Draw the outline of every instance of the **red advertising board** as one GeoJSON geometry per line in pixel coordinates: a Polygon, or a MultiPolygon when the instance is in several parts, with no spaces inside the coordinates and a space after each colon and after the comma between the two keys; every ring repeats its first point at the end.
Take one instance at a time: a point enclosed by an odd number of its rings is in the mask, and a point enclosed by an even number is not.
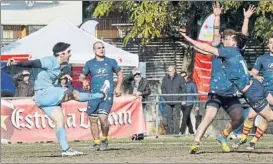
{"type": "MultiPolygon", "coordinates": [[[[55,130],[55,124],[49,117],[45,115],[43,111],[35,105],[32,99],[19,99],[11,100],[1,99],[1,139],[7,140],[12,143],[19,142],[55,141],[57,141],[55,130]]],[[[128,137],[138,133],[144,133],[146,130],[144,115],[142,110],[141,99],[131,95],[126,95],[119,97],[115,97],[113,106],[109,115],[108,120],[111,126],[110,127],[109,136],[112,138],[119,138],[128,137]]],[[[62,109],[65,116],[65,125],[67,132],[68,141],[79,140],[87,140],[92,139],[89,126],[90,124],[86,113],[87,103],[74,101],[70,101],[62,104],[62,109]]]]}

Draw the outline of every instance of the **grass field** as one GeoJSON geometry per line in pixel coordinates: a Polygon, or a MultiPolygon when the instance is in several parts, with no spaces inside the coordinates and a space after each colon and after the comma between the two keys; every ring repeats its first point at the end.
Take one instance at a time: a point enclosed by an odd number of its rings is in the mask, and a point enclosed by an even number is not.
{"type": "MultiPolygon", "coordinates": [[[[129,139],[112,139],[109,144],[109,150],[104,152],[95,152],[90,150],[91,141],[73,142],[70,143],[71,147],[78,150],[83,151],[86,155],[74,157],[60,157],[59,145],[55,143],[12,144],[1,144],[1,163],[9,163],[13,162],[28,163],[93,163],[137,163],[175,163],[177,162],[182,163],[186,162],[197,163],[204,162],[215,163],[251,163],[255,162],[264,163],[273,163],[273,135],[270,136],[264,136],[256,146],[256,150],[252,152],[245,149],[247,145],[243,145],[238,151],[233,151],[229,153],[222,153],[219,143],[215,139],[215,137],[208,137],[203,139],[200,152],[197,154],[189,154],[188,151],[193,139],[192,137],[159,137],[158,139],[152,138],[147,138],[143,141],[132,141],[129,139]]],[[[232,140],[228,142],[232,145],[232,140]]]]}

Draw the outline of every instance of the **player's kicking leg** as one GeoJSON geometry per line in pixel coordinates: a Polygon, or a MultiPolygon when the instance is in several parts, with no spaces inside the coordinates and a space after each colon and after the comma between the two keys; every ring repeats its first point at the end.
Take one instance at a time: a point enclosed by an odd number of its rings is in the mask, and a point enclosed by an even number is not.
{"type": "Polygon", "coordinates": [[[76,90],[71,91],[73,92],[70,91],[66,92],[64,97],[62,101],[63,102],[69,101],[70,100],[74,100],[82,102],[86,102],[93,99],[97,99],[104,98],[104,94],[102,93],[92,93],[84,92],[80,92],[76,90]]]}
{"type": "Polygon", "coordinates": [[[75,150],[69,147],[65,128],[65,122],[63,113],[60,107],[62,101],[65,94],[63,89],[58,87],[51,87],[42,90],[38,90],[35,94],[35,96],[34,100],[37,106],[38,106],[53,120],[56,125],[56,135],[61,146],[62,152],[62,156],[70,156],[81,155],[84,153],[75,150]]]}
{"type": "Polygon", "coordinates": [[[60,107],[54,106],[56,107],[45,107],[44,110],[47,111],[53,110],[51,114],[49,116],[54,122],[56,125],[56,135],[61,146],[62,152],[62,156],[74,156],[81,155],[84,153],[75,150],[71,148],[68,144],[66,132],[64,125],[65,125],[65,122],[63,113],[60,107]]]}

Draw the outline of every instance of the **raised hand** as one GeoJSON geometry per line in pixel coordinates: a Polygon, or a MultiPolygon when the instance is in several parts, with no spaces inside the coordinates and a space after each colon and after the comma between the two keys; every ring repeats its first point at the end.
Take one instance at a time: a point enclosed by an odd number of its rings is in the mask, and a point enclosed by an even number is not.
{"type": "Polygon", "coordinates": [[[214,16],[220,16],[222,12],[223,8],[224,7],[221,7],[219,2],[218,1],[214,3],[213,2],[212,8],[213,6],[213,10],[214,16]]]}
{"type": "Polygon", "coordinates": [[[255,11],[256,9],[257,8],[253,6],[255,5],[250,5],[247,11],[246,11],[244,7],[243,11],[244,9],[244,17],[248,19],[250,18],[255,11]]]}

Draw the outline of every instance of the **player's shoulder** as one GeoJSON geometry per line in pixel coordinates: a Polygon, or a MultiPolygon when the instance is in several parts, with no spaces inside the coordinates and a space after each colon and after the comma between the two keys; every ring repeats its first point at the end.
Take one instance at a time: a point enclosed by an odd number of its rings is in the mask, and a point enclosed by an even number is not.
{"type": "Polygon", "coordinates": [[[107,57],[105,57],[105,62],[106,62],[112,65],[116,64],[117,62],[115,59],[107,57]]]}
{"type": "Polygon", "coordinates": [[[270,54],[266,53],[262,55],[257,58],[265,59],[269,57],[269,55],[270,54]]]}
{"type": "Polygon", "coordinates": [[[109,62],[113,62],[117,60],[114,59],[109,57],[105,57],[105,61],[109,62]]]}
{"type": "Polygon", "coordinates": [[[94,58],[89,60],[85,63],[87,64],[91,64],[97,61],[96,60],[95,58],[94,58]]]}
{"type": "Polygon", "coordinates": [[[47,57],[43,57],[38,60],[45,61],[54,61],[55,59],[55,57],[53,56],[45,56],[47,57]]]}
{"type": "Polygon", "coordinates": [[[48,69],[55,67],[59,67],[60,65],[57,61],[55,57],[53,56],[48,56],[40,58],[39,59],[40,61],[44,67],[48,67],[48,69]]]}

